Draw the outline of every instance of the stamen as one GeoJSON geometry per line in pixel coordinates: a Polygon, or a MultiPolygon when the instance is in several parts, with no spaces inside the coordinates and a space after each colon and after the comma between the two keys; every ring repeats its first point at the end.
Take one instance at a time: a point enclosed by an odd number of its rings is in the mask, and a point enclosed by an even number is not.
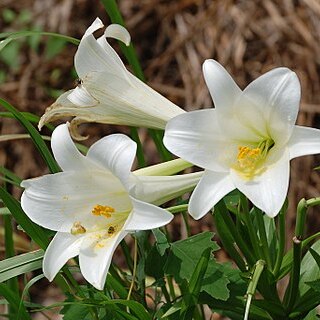
{"type": "Polygon", "coordinates": [[[256,175],[261,173],[266,169],[262,165],[269,151],[274,145],[274,141],[271,139],[267,139],[260,142],[257,147],[253,148],[246,146],[239,146],[238,149],[237,161],[233,168],[239,172],[245,179],[252,179],[256,175]]]}
{"type": "Polygon", "coordinates": [[[113,235],[116,231],[116,227],[114,226],[110,226],[109,225],[108,230],[107,232],[109,236],[113,235]]]}
{"type": "Polygon", "coordinates": [[[115,209],[114,208],[110,206],[96,205],[92,210],[92,214],[96,216],[103,216],[107,218],[109,218],[111,217],[111,213],[114,213],[115,211],[115,209]]]}
{"type": "Polygon", "coordinates": [[[86,231],[85,227],[82,226],[80,222],[77,221],[76,223],[75,221],[70,231],[71,234],[74,235],[82,234],[86,233],[86,231]]]}

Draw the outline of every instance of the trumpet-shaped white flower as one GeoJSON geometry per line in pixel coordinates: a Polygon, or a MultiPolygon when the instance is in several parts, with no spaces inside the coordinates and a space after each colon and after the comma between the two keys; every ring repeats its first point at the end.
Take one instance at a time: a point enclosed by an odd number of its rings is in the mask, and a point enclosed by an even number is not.
{"type": "MultiPolygon", "coordinates": [[[[45,253],[43,264],[43,270],[46,277],[51,281],[68,259],[78,255],[81,271],[86,280],[98,289],[102,289],[114,250],[122,239],[131,231],[151,229],[167,224],[173,217],[171,213],[152,204],[147,203],[147,201],[159,204],[193,188],[199,180],[200,174],[193,174],[167,177],[161,176],[147,177],[131,173],[130,169],[134,160],[137,145],[129,138],[121,134],[117,134],[106,137],[92,145],[86,156],[82,155],[75,146],[70,137],[67,124],[57,126],[52,136],[52,149],[55,157],[63,172],[48,175],[23,181],[21,185],[25,188],[21,201],[22,207],[31,220],[44,227],[57,232],[45,253]]],[[[148,173],[153,173],[151,168],[148,173]]]]}
{"type": "Polygon", "coordinates": [[[263,75],[254,81],[242,91],[223,67],[217,62],[213,60],[206,60],[203,67],[204,76],[216,108],[187,113],[178,116],[168,122],[165,133],[164,142],[167,148],[180,157],[205,169],[204,175],[192,194],[189,204],[189,212],[196,219],[200,218],[206,213],[224,196],[236,188],[246,195],[255,205],[271,217],[276,216],[284,202],[287,193],[289,180],[289,160],[302,155],[320,153],[320,130],[295,125],[300,101],[300,86],[299,81],[295,73],[286,68],[277,68],[263,75]]]}
{"type": "Polygon", "coordinates": [[[80,79],[76,88],[61,95],[54,104],[50,106],[42,117],[39,123],[39,129],[46,123],[65,116],[77,116],[71,124],[76,125],[83,122],[93,122],[139,126],[164,129],[168,120],[175,116],[184,112],[183,110],[159,94],[130,73],[126,68],[118,55],[106,40],[106,37],[116,38],[129,46],[130,36],[127,30],[119,25],[112,24],[107,27],[103,36],[96,39],[92,33],[104,26],[98,17],[87,30],[82,38],[75,56],[74,62],[76,71],[80,79]]]}

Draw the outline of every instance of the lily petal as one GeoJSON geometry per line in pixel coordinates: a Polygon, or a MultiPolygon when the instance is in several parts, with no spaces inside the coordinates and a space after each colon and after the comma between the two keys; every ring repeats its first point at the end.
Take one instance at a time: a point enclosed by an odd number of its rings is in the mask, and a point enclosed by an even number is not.
{"type": "Polygon", "coordinates": [[[92,220],[92,216],[91,212],[93,207],[98,204],[114,207],[121,211],[131,209],[131,202],[119,180],[107,173],[102,171],[92,171],[80,174],[77,172],[65,172],[43,176],[38,178],[26,180],[21,184],[25,189],[21,199],[21,204],[23,209],[28,215],[31,220],[44,227],[55,231],[70,232],[72,226],[75,221],[79,221],[84,224],[87,220],[92,220]]]}
{"type": "Polygon", "coordinates": [[[301,156],[320,153],[320,129],[311,128],[307,127],[295,126],[288,144],[289,148],[290,159],[292,159],[301,156]]]}
{"type": "Polygon", "coordinates": [[[108,136],[101,139],[91,146],[87,154],[87,158],[91,159],[103,167],[108,170],[115,176],[119,178],[124,185],[128,187],[128,180],[131,173],[131,169],[135,156],[137,147],[135,142],[128,137],[122,134],[114,134],[109,136],[108,136]]]}
{"type": "Polygon", "coordinates": [[[209,59],[204,62],[203,67],[203,72],[206,83],[209,90],[215,106],[218,110],[224,113],[229,113],[232,109],[235,102],[238,99],[242,92],[225,68],[216,61],[211,59],[209,59]]]}
{"type": "Polygon", "coordinates": [[[237,172],[231,169],[231,178],[234,184],[242,193],[246,195],[251,202],[266,213],[270,217],[275,217],[279,212],[285,200],[287,194],[289,183],[289,175],[290,171],[289,164],[289,152],[286,148],[283,152],[282,156],[279,160],[268,167],[262,174],[255,176],[253,180],[248,181],[239,176],[237,172]]]}
{"type": "Polygon", "coordinates": [[[127,29],[120,25],[116,24],[112,24],[108,26],[107,27],[105,31],[105,36],[113,38],[123,42],[126,46],[129,46],[131,39],[131,37],[127,29]]]}
{"type": "Polygon", "coordinates": [[[151,203],[158,205],[162,204],[170,200],[182,195],[187,192],[192,190],[199,181],[203,174],[203,172],[196,173],[186,174],[174,176],[136,176],[136,186],[134,189],[134,194],[135,198],[140,199],[146,202],[151,203]]]}
{"type": "Polygon", "coordinates": [[[79,261],[81,272],[85,279],[95,287],[99,290],[103,290],[106,278],[111,262],[113,254],[116,248],[123,238],[126,236],[127,232],[121,231],[110,237],[99,241],[100,233],[93,234],[91,237],[86,237],[84,240],[80,249],[79,257],[79,261]]]}
{"type": "Polygon", "coordinates": [[[164,143],[167,148],[176,155],[200,167],[214,171],[219,171],[228,172],[229,168],[229,162],[234,160],[238,151],[236,143],[229,140],[224,134],[220,132],[220,128],[218,124],[218,113],[213,109],[201,110],[185,113],[176,117],[169,121],[166,127],[164,138],[164,143]]]}
{"type": "MultiPolygon", "coordinates": [[[[89,72],[96,72],[107,71],[113,74],[117,75],[121,74],[126,77],[126,70],[120,58],[111,46],[107,42],[104,35],[98,42],[93,35],[93,32],[103,27],[101,20],[97,18],[93,23],[87,30],[80,42],[77,52],[76,51],[74,62],[76,71],[79,77],[82,78],[89,72]]],[[[112,35],[109,31],[109,36],[112,35]]]]}
{"type": "Polygon", "coordinates": [[[79,254],[80,247],[84,237],[71,235],[70,233],[64,233],[58,232],[50,243],[45,253],[43,261],[43,272],[46,278],[50,281],[52,281],[58,272],[69,259],[74,257],[79,254]]]}
{"type": "Polygon", "coordinates": [[[201,218],[214,207],[214,205],[226,195],[230,192],[236,188],[229,176],[229,173],[221,173],[205,170],[204,174],[202,178],[192,194],[189,203],[189,212],[192,217],[197,220],[201,218]]]}
{"type": "Polygon", "coordinates": [[[57,127],[52,134],[51,141],[51,147],[55,158],[59,165],[63,171],[74,171],[87,169],[89,164],[85,156],[80,153],[71,139],[70,134],[68,128],[69,124],[62,124],[57,127]]]}
{"type": "MultiPolygon", "coordinates": [[[[296,74],[289,69],[285,68],[276,68],[266,73],[255,80],[247,86],[243,92],[243,95],[253,103],[263,116],[265,122],[269,123],[269,132],[274,136],[273,139],[279,144],[283,144],[287,142],[292,132],[298,113],[300,98],[300,84],[296,74]]],[[[244,108],[239,115],[239,120],[243,119],[246,123],[246,116],[250,115],[253,111],[251,107],[247,110],[244,108]]],[[[258,126],[260,122],[256,125],[258,126]]]]}
{"type": "Polygon", "coordinates": [[[94,106],[98,104],[98,101],[92,97],[89,93],[84,87],[83,85],[78,85],[67,97],[67,99],[73,104],[79,107],[90,107],[94,106]]]}
{"type": "Polygon", "coordinates": [[[123,229],[128,231],[143,230],[147,230],[157,228],[164,225],[168,223],[173,219],[173,215],[167,211],[154,205],[141,201],[131,197],[132,202],[133,206],[133,209],[128,218],[123,228],[123,229]]]}

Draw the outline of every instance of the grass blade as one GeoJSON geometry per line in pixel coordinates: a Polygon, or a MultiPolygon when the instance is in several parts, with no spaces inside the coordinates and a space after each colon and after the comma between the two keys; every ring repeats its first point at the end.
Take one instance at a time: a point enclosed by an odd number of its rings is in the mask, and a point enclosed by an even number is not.
{"type": "Polygon", "coordinates": [[[12,215],[15,219],[20,225],[23,229],[31,238],[34,241],[44,250],[48,245],[49,241],[44,230],[40,227],[33,223],[27,216],[22,209],[20,203],[2,187],[0,187],[0,197],[3,201],[6,206],[10,211],[12,215]]]}
{"type": "Polygon", "coordinates": [[[39,133],[33,125],[17,110],[10,104],[4,100],[0,98],[0,104],[10,112],[14,115],[14,116],[27,131],[30,135],[35,145],[39,151],[42,157],[46,163],[51,173],[55,173],[60,171],[60,169],[48,148],[46,144],[39,133]]]}

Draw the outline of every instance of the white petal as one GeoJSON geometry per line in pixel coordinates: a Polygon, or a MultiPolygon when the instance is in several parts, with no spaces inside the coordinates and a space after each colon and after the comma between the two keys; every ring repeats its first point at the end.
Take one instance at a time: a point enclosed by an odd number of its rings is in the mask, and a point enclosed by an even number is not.
{"type": "Polygon", "coordinates": [[[133,205],[133,209],[128,218],[123,228],[128,231],[143,230],[147,230],[157,228],[164,225],[168,223],[173,219],[173,215],[167,211],[154,205],[135,199],[132,196],[131,198],[133,205]]]}
{"type": "Polygon", "coordinates": [[[52,281],[58,272],[69,259],[74,257],[78,255],[81,244],[83,240],[83,236],[75,236],[68,233],[62,233],[58,232],[53,239],[49,245],[45,253],[43,261],[43,274],[47,277],[49,281],[52,281]]]}
{"type": "Polygon", "coordinates": [[[230,75],[225,69],[224,67],[220,65],[217,61],[210,59],[205,61],[203,65],[203,69],[204,77],[212,98],[216,108],[224,112],[228,112],[228,110],[232,110],[232,107],[234,103],[242,93],[241,89],[239,88],[230,75]]]}
{"type": "Polygon", "coordinates": [[[138,176],[136,183],[136,188],[134,188],[134,197],[143,201],[159,205],[184,194],[185,193],[192,190],[199,181],[203,173],[202,171],[197,173],[185,174],[174,176],[138,176]]]}
{"type": "Polygon", "coordinates": [[[189,207],[188,209],[191,216],[195,219],[199,219],[203,217],[207,212],[213,208],[215,204],[219,201],[227,194],[231,191],[235,189],[235,187],[232,181],[229,176],[229,173],[219,173],[207,170],[205,170],[205,173],[192,194],[189,203],[189,207]]]}
{"type": "Polygon", "coordinates": [[[70,232],[74,222],[79,222],[86,227],[100,217],[94,217],[91,213],[94,206],[98,204],[103,205],[107,205],[115,208],[119,211],[124,211],[131,210],[132,206],[131,201],[119,180],[114,178],[111,174],[103,171],[81,172],[64,172],[56,174],[48,175],[33,179],[23,181],[22,186],[26,188],[21,199],[21,204],[23,209],[32,221],[46,228],[57,231],[70,232]]]}
{"type": "Polygon", "coordinates": [[[96,20],[87,30],[80,42],[79,46],[74,59],[75,68],[79,77],[82,79],[90,72],[100,72],[107,71],[113,74],[120,75],[126,77],[127,70],[125,68],[120,58],[110,45],[106,42],[105,35],[96,40],[92,33],[102,27],[103,25],[96,20]]]}
{"type": "Polygon", "coordinates": [[[135,157],[136,151],[136,143],[128,137],[122,134],[115,134],[108,136],[101,139],[91,146],[87,154],[87,157],[105,168],[111,172],[115,177],[119,178],[124,185],[128,186],[128,179],[131,173],[131,168],[135,157]]]}
{"type": "Polygon", "coordinates": [[[92,97],[84,87],[83,85],[78,85],[67,97],[67,98],[70,102],[79,107],[89,107],[94,106],[98,104],[98,101],[92,97]]]}
{"type": "Polygon", "coordinates": [[[235,171],[231,169],[231,177],[236,187],[256,206],[266,213],[269,217],[275,217],[279,212],[285,200],[287,194],[289,182],[289,154],[288,150],[284,150],[281,158],[276,162],[268,167],[265,172],[257,176],[252,180],[245,180],[235,171]]]}
{"type": "Polygon", "coordinates": [[[85,156],[82,155],[78,150],[72,140],[68,128],[68,124],[59,125],[53,132],[51,139],[51,147],[55,158],[62,170],[65,171],[69,170],[74,171],[82,170],[87,169],[89,165],[90,165],[85,156]]]}
{"type": "Polygon", "coordinates": [[[113,254],[116,248],[123,238],[126,236],[127,232],[121,231],[109,238],[101,240],[99,238],[101,233],[94,234],[90,236],[85,238],[80,249],[79,261],[81,272],[85,279],[96,288],[99,290],[103,290],[106,278],[111,262],[113,254]]]}
{"type": "MultiPolygon", "coordinates": [[[[243,92],[244,96],[255,104],[256,108],[260,110],[263,115],[265,120],[269,123],[269,128],[272,138],[278,143],[282,144],[287,142],[290,136],[297,117],[299,107],[300,95],[300,84],[296,74],[289,69],[285,68],[276,68],[259,77],[250,84],[248,86],[243,92]]],[[[241,114],[239,112],[239,117],[240,119],[242,114],[250,115],[251,109],[247,113],[244,105],[244,110],[241,110],[241,114]]]]}
{"type": "Polygon", "coordinates": [[[105,34],[106,37],[110,37],[121,41],[127,45],[125,46],[129,46],[131,39],[130,35],[126,28],[123,27],[123,26],[116,24],[112,24],[106,27],[105,34]]]}
{"type": "Polygon", "coordinates": [[[320,129],[311,128],[307,127],[295,126],[293,130],[292,135],[288,143],[290,158],[291,159],[301,156],[320,153],[320,129]]]}
{"type": "Polygon", "coordinates": [[[119,74],[119,72],[114,74],[109,72],[91,72],[83,80],[83,84],[93,97],[99,101],[99,105],[91,110],[91,116],[98,122],[116,124],[123,124],[135,126],[141,126],[155,128],[164,128],[168,120],[179,114],[184,113],[184,111],[131,74],[127,72],[127,79],[119,74]]]}
{"type": "Polygon", "coordinates": [[[92,34],[99,29],[103,28],[104,26],[103,22],[97,17],[94,21],[86,31],[84,35],[84,37],[92,34]]]}
{"type": "Polygon", "coordinates": [[[238,144],[229,140],[227,136],[220,129],[218,115],[215,109],[209,109],[185,113],[176,117],[169,121],[166,127],[164,138],[164,145],[174,154],[190,162],[203,168],[215,171],[222,171],[226,172],[229,170],[230,162],[233,162],[238,152],[238,144]]]}

